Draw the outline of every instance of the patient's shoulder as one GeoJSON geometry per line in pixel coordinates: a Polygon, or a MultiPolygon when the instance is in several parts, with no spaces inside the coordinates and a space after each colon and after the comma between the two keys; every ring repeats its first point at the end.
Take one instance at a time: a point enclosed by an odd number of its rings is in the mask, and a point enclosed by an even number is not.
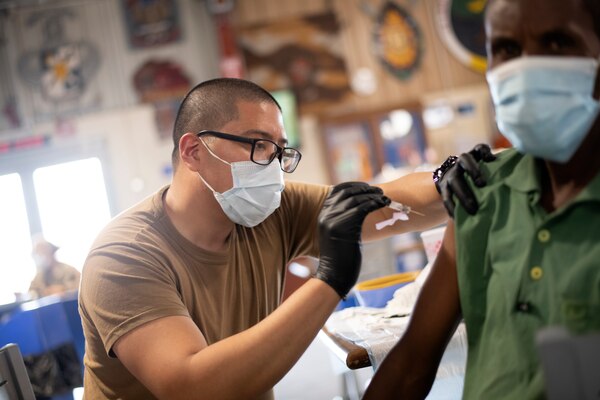
{"type": "Polygon", "coordinates": [[[492,185],[496,183],[502,183],[504,179],[513,173],[515,168],[523,158],[525,155],[517,151],[513,148],[508,148],[496,154],[496,160],[486,163],[484,162],[480,163],[482,169],[488,181],[488,185],[492,185]]]}

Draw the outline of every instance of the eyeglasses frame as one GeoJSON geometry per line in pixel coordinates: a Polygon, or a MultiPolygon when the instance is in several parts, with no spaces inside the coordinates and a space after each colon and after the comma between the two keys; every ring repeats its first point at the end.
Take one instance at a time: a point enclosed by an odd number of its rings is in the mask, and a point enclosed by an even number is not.
{"type": "Polygon", "coordinates": [[[233,141],[243,143],[251,144],[251,153],[250,157],[251,161],[259,165],[268,165],[276,158],[279,160],[280,166],[283,172],[290,173],[294,172],[300,162],[302,155],[300,151],[291,147],[284,147],[280,146],[272,140],[263,138],[248,138],[236,135],[212,130],[203,130],[195,134],[199,138],[205,135],[211,135],[215,137],[233,141]],[[254,156],[255,144],[260,141],[267,141],[273,144],[277,150],[270,158],[268,164],[260,164],[254,160],[254,156]],[[291,171],[284,170],[282,162],[283,152],[287,149],[294,150],[298,155],[298,161],[291,171]]]}

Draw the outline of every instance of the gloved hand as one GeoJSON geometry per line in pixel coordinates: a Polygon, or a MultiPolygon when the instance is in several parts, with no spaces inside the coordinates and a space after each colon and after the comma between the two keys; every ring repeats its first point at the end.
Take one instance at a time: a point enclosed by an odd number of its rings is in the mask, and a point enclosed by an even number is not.
{"type": "Polygon", "coordinates": [[[482,187],[486,185],[486,181],[482,175],[478,162],[480,161],[489,162],[495,160],[495,156],[492,154],[489,146],[485,144],[478,144],[470,152],[461,154],[459,157],[450,156],[434,173],[434,180],[437,190],[441,194],[444,205],[450,217],[453,217],[455,206],[453,195],[455,195],[461,204],[469,214],[474,215],[478,209],[478,205],[475,197],[466,180],[465,172],[471,177],[477,187],[482,187]]]}
{"type": "Polygon", "coordinates": [[[366,215],[375,210],[390,204],[390,200],[384,195],[381,189],[361,182],[347,182],[334,186],[325,201],[318,220],[319,226],[320,260],[315,277],[329,284],[343,299],[358,280],[362,258],[360,245],[362,225],[366,215]]]}

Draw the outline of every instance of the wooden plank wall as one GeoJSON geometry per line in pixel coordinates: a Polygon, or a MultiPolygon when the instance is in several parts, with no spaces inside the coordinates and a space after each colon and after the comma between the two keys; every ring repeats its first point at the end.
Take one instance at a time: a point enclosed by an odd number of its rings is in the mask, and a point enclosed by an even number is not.
{"type": "Polygon", "coordinates": [[[425,93],[445,91],[477,84],[485,84],[485,76],[466,67],[450,54],[440,39],[434,20],[434,15],[438,6],[438,0],[394,0],[409,11],[421,29],[424,50],[419,69],[415,71],[410,79],[404,81],[394,76],[381,65],[372,52],[372,37],[376,18],[385,0],[237,0],[234,15],[234,25],[239,28],[281,20],[287,18],[310,15],[333,10],[338,17],[341,27],[341,40],[350,77],[358,68],[367,67],[374,72],[378,84],[376,93],[368,96],[357,96],[342,106],[331,108],[333,115],[346,115],[358,111],[362,112],[383,109],[404,104],[418,103],[425,93]],[[364,9],[372,11],[376,14],[372,15],[364,9]]]}

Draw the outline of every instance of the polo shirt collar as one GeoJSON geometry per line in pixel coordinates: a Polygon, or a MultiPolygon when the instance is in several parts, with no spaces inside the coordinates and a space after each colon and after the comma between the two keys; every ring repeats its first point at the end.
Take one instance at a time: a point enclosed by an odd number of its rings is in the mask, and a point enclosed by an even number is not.
{"type": "MultiPolygon", "coordinates": [[[[515,166],[512,172],[505,180],[506,185],[517,191],[525,193],[541,193],[541,182],[540,175],[541,173],[538,162],[535,157],[525,154],[522,158],[515,166]]],[[[600,201],[600,171],[592,180],[578,195],[574,201],[600,201]]]]}
{"type": "Polygon", "coordinates": [[[527,193],[536,191],[537,192],[541,192],[540,181],[540,172],[535,157],[528,154],[525,154],[518,163],[517,163],[512,171],[505,181],[506,185],[517,191],[527,193]]]}

